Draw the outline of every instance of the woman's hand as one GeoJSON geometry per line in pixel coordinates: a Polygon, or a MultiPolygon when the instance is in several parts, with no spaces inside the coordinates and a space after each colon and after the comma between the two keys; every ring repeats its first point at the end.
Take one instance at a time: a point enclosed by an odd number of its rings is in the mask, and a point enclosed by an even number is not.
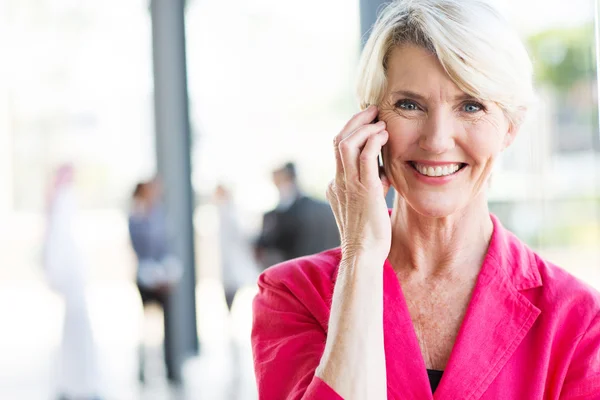
{"type": "Polygon", "coordinates": [[[380,177],[377,157],[389,137],[383,122],[372,124],[378,112],[377,107],[370,107],[352,117],[334,141],[336,160],[336,177],[329,187],[327,195],[334,213],[341,237],[342,253],[333,294],[325,349],[315,374],[346,400],[364,399],[387,399],[387,383],[383,323],[383,264],[388,255],[391,244],[391,224],[384,196],[389,188],[389,182],[385,176],[380,177]]]}
{"type": "Polygon", "coordinates": [[[327,196],[335,216],[340,234],[343,259],[352,258],[364,250],[375,251],[385,259],[389,252],[391,244],[391,224],[385,199],[390,183],[384,173],[380,173],[377,157],[388,138],[388,133],[384,122],[371,123],[379,113],[377,107],[371,106],[352,117],[334,140],[334,148],[336,160],[336,177],[328,186],[327,196]]]}

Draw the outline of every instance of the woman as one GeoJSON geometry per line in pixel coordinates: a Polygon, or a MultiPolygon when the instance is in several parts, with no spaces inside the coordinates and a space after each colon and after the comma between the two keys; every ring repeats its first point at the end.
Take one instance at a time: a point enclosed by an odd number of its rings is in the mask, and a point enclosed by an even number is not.
{"type": "Polygon", "coordinates": [[[233,196],[229,188],[223,184],[219,184],[214,191],[213,200],[217,208],[218,220],[219,242],[221,273],[221,277],[223,284],[226,303],[229,312],[231,312],[234,299],[239,289],[249,284],[254,284],[258,275],[258,269],[253,261],[250,241],[246,238],[241,230],[238,213],[233,196]]]}
{"type": "MultiPolygon", "coordinates": [[[[165,332],[169,323],[170,315],[167,309],[167,304],[170,292],[178,284],[184,270],[178,258],[172,255],[169,248],[169,241],[166,216],[160,200],[161,192],[159,180],[155,179],[149,182],[138,183],[134,191],[132,209],[128,221],[128,225],[131,243],[138,260],[136,279],[138,290],[144,307],[150,303],[157,303],[163,310],[165,332]]],[[[169,335],[165,335],[164,354],[168,380],[173,380],[174,373],[171,369],[173,356],[170,351],[171,346],[167,342],[169,335]]],[[[145,383],[145,351],[142,343],[140,350],[139,371],[139,380],[145,383]]]]}
{"type": "Polygon", "coordinates": [[[259,279],[260,291],[254,302],[253,348],[260,399],[433,399],[469,399],[600,399],[600,294],[532,252],[489,214],[486,198],[487,183],[496,157],[514,140],[532,98],[531,65],[523,45],[494,8],[484,0],[400,0],[389,5],[377,21],[362,56],[359,80],[359,97],[364,110],[354,116],[334,139],[337,170],[328,192],[341,235],[342,248],[287,262],[266,271],[259,279]],[[398,193],[390,216],[383,195],[391,184],[398,193]],[[380,180],[376,158],[382,150],[384,170],[380,180]]]}
{"type": "Polygon", "coordinates": [[[76,195],[74,185],[74,168],[66,163],[58,169],[50,192],[46,233],[44,247],[44,265],[46,277],[51,288],[63,298],[65,307],[62,336],[56,380],[60,399],[97,399],[99,387],[99,369],[97,355],[97,346],[93,336],[88,303],[86,299],[86,266],[79,248],[76,231],[73,226],[77,212],[76,195]]]}
{"type": "Polygon", "coordinates": [[[152,300],[153,297],[165,295],[176,285],[182,275],[182,268],[178,259],[171,255],[168,244],[169,241],[165,214],[160,201],[160,187],[157,180],[138,184],[134,190],[132,209],[128,223],[131,242],[138,259],[137,282],[143,300],[152,300]]]}

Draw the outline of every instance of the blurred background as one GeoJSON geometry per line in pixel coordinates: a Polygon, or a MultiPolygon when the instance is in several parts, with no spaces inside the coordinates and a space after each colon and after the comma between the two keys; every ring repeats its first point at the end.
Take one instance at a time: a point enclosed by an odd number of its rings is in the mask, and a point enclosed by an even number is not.
{"type": "MultiPolygon", "coordinates": [[[[181,69],[170,70],[169,47],[179,27],[165,10],[181,1],[150,0],[0,0],[0,245],[0,399],[55,399],[59,391],[58,367],[69,299],[50,286],[44,265],[56,170],[67,162],[72,166],[77,205],[73,207],[72,234],[87,274],[81,282],[96,350],[98,399],[256,399],[249,340],[254,279],[241,280],[229,313],[223,275],[222,216],[214,194],[219,183],[228,189],[241,240],[250,245],[260,234],[264,213],[278,205],[278,192],[272,181],[272,171],[289,161],[295,162],[300,187],[315,199],[322,199],[335,168],[330,141],[357,109],[354,92],[354,79],[361,42],[361,10],[376,10],[378,1],[307,0],[297,3],[271,0],[188,0],[185,6],[185,48],[187,59],[187,88],[189,99],[189,124],[169,131],[168,122],[177,111],[165,106],[160,94],[177,95],[168,79],[181,77],[181,69]],[[136,283],[138,262],[130,241],[132,194],[138,182],[150,180],[159,173],[167,210],[194,223],[175,226],[175,253],[181,256],[186,284],[174,296],[172,329],[183,326],[187,333],[171,342],[179,371],[172,380],[163,362],[164,312],[154,303],[144,309],[136,283]],[[145,379],[139,377],[140,347],[145,355],[145,379]],[[177,152],[189,149],[189,162],[177,152]],[[164,143],[178,143],[175,150],[164,143]]],[[[508,227],[538,252],[600,290],[600,135],[598,127],[598,103],[595,5],[593,0],[507,0],[502,3],[526,41],[535,64],[539,103],[515,142],[498,163],[491,186],[490,207],[508,227]]],[[[260,263],[252,258],[251,267],[260,270],[260,263]]],[[[187,119],[184,111],[175,121],[187,119]]]]}

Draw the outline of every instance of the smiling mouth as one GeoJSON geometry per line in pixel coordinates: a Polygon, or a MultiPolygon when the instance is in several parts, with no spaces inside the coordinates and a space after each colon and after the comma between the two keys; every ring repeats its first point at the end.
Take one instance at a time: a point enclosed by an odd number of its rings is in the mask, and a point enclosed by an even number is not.
{"type": "Polygon", "coordinates": [[[442,177],[454,175],[467,166],[467,163],[451,163],[443,165],[439,165],[435,166],[418,163],[413,161],[409,161],[408,164],[416,171],[420,174],[424,176],[431,177],[442,177]]]}

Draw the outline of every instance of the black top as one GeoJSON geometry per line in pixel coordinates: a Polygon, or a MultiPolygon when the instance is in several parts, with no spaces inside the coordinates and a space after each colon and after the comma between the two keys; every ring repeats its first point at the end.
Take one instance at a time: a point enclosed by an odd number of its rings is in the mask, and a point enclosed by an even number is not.
{"type": "Polygon", "coordinates": [[[431,387],[432,393],[436,393],[435,392],[442,378],[443,373],[444,371],[433,370],[427,369],[427,372],[431,387]]]}

